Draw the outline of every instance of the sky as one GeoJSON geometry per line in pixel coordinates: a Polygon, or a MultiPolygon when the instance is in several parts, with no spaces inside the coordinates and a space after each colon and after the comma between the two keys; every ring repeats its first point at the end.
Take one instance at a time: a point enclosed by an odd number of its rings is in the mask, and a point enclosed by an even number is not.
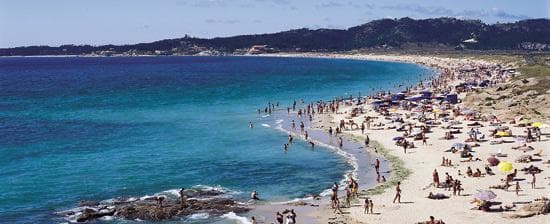
{"type": "Polygon", "coordinates": [[[550,0],[444,0],[434,1],[376,0],[155,0],[0,0],[0,48],[36,45],[58,46],[64,44],[88,44],[92,45],[115,44],[130,44],[182,37],[187,34],[191,36],[205,38],[231,36],[245,34],[269,33],[300,28],[332,28],[343,29],[369,22],[376,19],[409,17],[417,19],[440,17],[453,17],[465,19],[479,19],[486,23],[509,22],[532,18],[550,18],[550,0]]]}

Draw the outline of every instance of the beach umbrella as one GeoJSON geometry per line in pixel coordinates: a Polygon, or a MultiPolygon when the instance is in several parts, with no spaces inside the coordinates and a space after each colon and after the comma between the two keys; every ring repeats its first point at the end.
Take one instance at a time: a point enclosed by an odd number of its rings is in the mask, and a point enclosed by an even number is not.
{"type": "Polygon", "coordinates": [[[396,136],[398,137],[394,137],[392,140],[396,141],[401,140],[404,138],[400,136],[396,136]]]}
{"type": "Polygon", "coordinates": [[[508,137],[509,135],[509,133],[508,132],[500,131],[495,134],[495,135],[501,137],[508,137]]]}
{"type": "Polygon", "coordinates": [[[497,197],[497,196],[493,191],[487,190],[478,190],[478,192],[473,196],[476,198],[480,200],[487,201],[489,201],[497,197]]]}
{"type": "Polygon", "coordinates": [[[500,161],[495,157],[489,157],[487,160],[490,166],[494,166],[498,165],[500,161]]]}
{"type": "Polygon", "coordinates": [[[451,147],[458,148],[456,149],[462,148],[466,145],[463,143],[456,142],[458,143],[453,143],[451,147]]]}
{"type": "Polygon", "coordinates": [[[503,172],[504,173],[511,171],[513,168],[513,166],[511,162],[503,161],[502,161],[498,164],[497,168],[498,166],[499,171],[503,172]]]}
{"type": "Polygon", "coordinates": [[[533,127],[537,127],[538,128],[542,126],[542,123],[540,122],[535,122],[530,125],[533,127]]]}

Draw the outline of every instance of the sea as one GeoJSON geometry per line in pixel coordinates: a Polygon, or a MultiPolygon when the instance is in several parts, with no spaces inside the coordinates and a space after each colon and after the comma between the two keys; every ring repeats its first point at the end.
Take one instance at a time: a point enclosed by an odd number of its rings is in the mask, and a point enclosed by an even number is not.
{"type": "MultiPolygon", "coordinates": [[[[332,99],[336,97],[363,96],[381,90],[398,90],[400,86],[412,85],[434,74],[431,69],[413,64],[390,62],[343,59],[227,56],[221,57],[202,57],[169,56],[161,57],[0,57],[0,223],[62,223],[69,222],[55,213],[75,207],[80,200],[106,200],[118,197],[139,197],[173,191],[182,187],[221,189],[236,198],[244,200],[255,189],[263,199],[272,202],[282,202],[320,193],[329,188],[333,182],[342,180],[353,167],[349,159],[321,145],[314,150],[299,138],[285,154],[282,145],[287,142],[287,133],[262,120],[269,116],[262,112],[269,103],[278,105],[276,113],[284,113],[294,100],[301,107],[305,103],[332,99]],[[255,125],[249,129],[249,122],[255,125]]],[[[238,222],[239,218],[213,217],[206,215],[193,215],[177,222],[238,222]]],[[[104,219],[96,223],[133,223],[127,220],[104,219]]]]}

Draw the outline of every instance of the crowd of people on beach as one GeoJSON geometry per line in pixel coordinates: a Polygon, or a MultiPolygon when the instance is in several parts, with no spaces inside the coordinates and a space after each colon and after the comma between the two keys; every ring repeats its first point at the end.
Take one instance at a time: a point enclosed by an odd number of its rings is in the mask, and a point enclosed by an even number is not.
{"type": "MultiPolygon", "coordinates": [[[[499,151],[481,167],[469,166],[484,161],[473,149],[481,147],[486,144],[505,144],[511,142],[523,142],[523,145],[512,148],[526,152],[534,150],[529,143],[541,140],[542,132],[540,126],[530,126],[527,122],[513,121],[508,124],[524,127],[524,134],[513,133],[506,123],[495,116],[485,114],[466,108],[461,104],[457,95],[476,91],[481,88],[491,87],[510,79],[515,75],[513,69],[496,64],[487,64],[476,62],[438,62],[430,63],[418,61],[438,70],[439,74],[414,86],[406,86],[402,92],[394,93],[382,91],[365,96],[357,95],[307,103],[302,100],[293,102],[291,107],[286,107],[287,115],[294,114],[299,121],[299,131],[296,126],[296,122],[292,120],[287,142],[283,146],[285,153],[293,141],[293,136],[300,136],[314,147],[314,141],[310,137],[302,119],[310,121],[326,119],[340,119],[322,124],[337,124],[321,127],[327,132],[330,143],[342,149],[344,142],[344,133],[358,131],[363,138],[365,149],[371,149],[376,153],[376,149],[371,147],[369,133],[378,130],[393,130],[401,134],[394,138],[396,146],[401,147],[404,155],[409,154],[411,149],[430,146],[432,141],[452,141],[464,134],[462,128],[467,127],[466,137],[463,142],[453,144],[447,152],[449,156],[443,156],[440,165],[445,171],[441,180],[438,166],[433,168],[431,186],[434,190],[430,191],[427,198],[439,200],[462,196],[465,190],[470,191],[476,186],[471,185],[465,186],[462,178],[481,178],[498,175],[491,167],[498,165],[499,159],[506,158],[506,154],[499,151]],[[430,136],[434,129],[444,129],[444,136],[430,136]],[[450,174],[449,168],[456,170],[457,176],[450,174]],[[489,132],[485,132],[486,127],[494,127],[489,132]],[[459,158],[453,162],[454,154],[459,158]],[[513,136],[517,140],[507,140],[513,136]],[[415,144],[416,140],[421,144],[415,144]]],[[[333,185],[330,200],[330,206],[335,214],[342,214],[342,208],[350,207],[353,199],[363,197],[363,214],[372,214],[374,205],[372,198],[358,193],[359,187],[355,178],[349,175],[344,189],[345,195],[339,197],[340,186],[336,181],[333,185]]],[[[512,185],[517,196],[522,189],[520,183],[521,179],[516,179],[519,171],[515,170],[502,179],[504,183],[490,188],[508,190],[512,185]]],[[[536,174],[543,171],[532,165],[522,170],[529,175],[531,189],[536,189],[536,174]]],[[[380,172],[380,160],[376,157],[373,166],[376,176],[376,183],[384,183],[388,180],[380,172]]],[[[394,192],[393,203],[402,203],[402,186],[400,181],[394,181],[394,192]]],[[[489,211],[491,204],[488,200],[481,200],[477,209],[489,211]]],[[[263,112],[268,113],[276,109],[270,102],[263,112]]],[[[444,223],[432,217],[423,223],[444,223]]],[[[541,157],[542,150],[531,155],[541,157]]],[[[524,160],[531,161],[532,157],[524,160]]]]}

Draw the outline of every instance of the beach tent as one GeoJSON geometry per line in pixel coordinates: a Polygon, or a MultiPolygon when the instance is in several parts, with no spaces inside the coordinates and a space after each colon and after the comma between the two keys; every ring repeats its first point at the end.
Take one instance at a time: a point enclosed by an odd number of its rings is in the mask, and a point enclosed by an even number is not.
{"type": "Polygon", "coordinates": [[[398,94],[393,94],[391,97],[391,101],[400,101],[405,99],[405,95],[402,93],[396,93],[398,94]]]}
{"type": "Polygon", "coordinates": [[[448,94],[447,96],[446,94],[445,101],[446,101],[452,104],[454,104],[458,103],[458,99],[457,94],[448,94]]]}
{"type": "Polygon", "coordinates": [[[420,92],[422,100],[423,99],[430,99],[432,95],[432,92],[428,91],[429,90],[425,90],[420,92]]]}

